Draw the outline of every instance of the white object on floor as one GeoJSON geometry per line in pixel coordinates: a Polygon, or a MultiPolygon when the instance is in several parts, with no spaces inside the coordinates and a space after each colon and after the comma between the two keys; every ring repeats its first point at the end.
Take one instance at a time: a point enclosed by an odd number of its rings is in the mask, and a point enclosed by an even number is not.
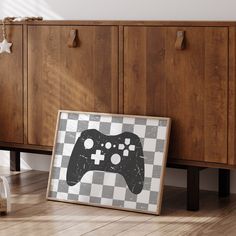
{"type": "Polygon", "coordinates": [[[7,177],[1,176],[0,177],[0,213],[3,214],[9,213],[11,211],[10,194],[10,190],[8,182],[6,178],[7,177]]]}

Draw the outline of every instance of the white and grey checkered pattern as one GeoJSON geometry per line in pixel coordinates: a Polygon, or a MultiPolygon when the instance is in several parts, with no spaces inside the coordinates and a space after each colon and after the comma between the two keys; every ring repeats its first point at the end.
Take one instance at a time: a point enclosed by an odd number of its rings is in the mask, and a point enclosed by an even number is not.
{"type": "Polygon", "coordinates": [[[157,202],[158,194],[160,190],[160,177],[163,166],[164,154],[164,148],[166,140],[167,130],[167,119],[162,119],[135,117],[80,113],[73,113],[61,112],[59,120],[57,138],[55,147],[55,151],[53,163],[51,171],[51,180],[49,188],[49,198],[53,198],[59,200],[68,200],[77,202],[98,204],[108,206],[126,208],[134,210],[139,210],[147,212],[156,212],[158,207],[157,202]],[[139,136],[143,147],[145,166],[145,173],[144,186],[142,192],[136,195],[129,190],[125,180],[121,175],[115,173],[96,171],[90,171],[85,174],[79,183],[74,186],[68,186],[66,182],[66,174],[70,156],[76,142],[82,131],[88,129],[96,129],[106,135],[117,135],[125,131],[134,133],[139,136]]]}

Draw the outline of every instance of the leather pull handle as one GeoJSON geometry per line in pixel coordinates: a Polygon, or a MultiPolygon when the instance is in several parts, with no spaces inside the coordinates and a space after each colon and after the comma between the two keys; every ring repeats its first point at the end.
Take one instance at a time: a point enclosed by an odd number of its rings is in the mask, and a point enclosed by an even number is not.
{"type": "Polygon", "coordinates": [[[176,50],[184,50],[185,48],[185,31],[177,31],[177,33],[175,45],[176,50]]]}
{"type": "Polygon", "coordinates": [[[70,31],[67,45],[69,46],[67,47],[74,48],[78,47],[78,30],[74,29],[70,31]]]}

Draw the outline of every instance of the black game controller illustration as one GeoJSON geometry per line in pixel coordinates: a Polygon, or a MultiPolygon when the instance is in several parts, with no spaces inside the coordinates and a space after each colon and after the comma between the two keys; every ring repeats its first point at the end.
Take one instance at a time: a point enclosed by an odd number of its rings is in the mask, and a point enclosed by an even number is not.
{"type": "Polygon", "coordinates": [[[143,190],[144,174],[144,167],[143,150],[142,145],[138,136],[132,133],[127,132],[114,136],[107,136],[94,129],[90,129],[82,132],[75,145],[68,165],[66,181],[69,186],[72,186],[78,183],[82,178],[86,172],[93,170],[112,172],[117,173],[123,176],[131,192],[135,194],[139,194],[143,190]]]}

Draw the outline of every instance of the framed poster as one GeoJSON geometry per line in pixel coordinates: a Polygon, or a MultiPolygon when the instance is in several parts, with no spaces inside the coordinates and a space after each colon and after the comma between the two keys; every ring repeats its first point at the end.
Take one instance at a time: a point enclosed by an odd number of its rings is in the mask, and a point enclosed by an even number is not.
{"type": "Polygon", "coordinates": [[[160,214],[167,155],[170,127],[170,118],[165,118],[151,117],[96,113],[65,111],[59,111],[54,147],[47,191],[47,199],[52,200],[84,204],[156,214],[160,214]]]}

